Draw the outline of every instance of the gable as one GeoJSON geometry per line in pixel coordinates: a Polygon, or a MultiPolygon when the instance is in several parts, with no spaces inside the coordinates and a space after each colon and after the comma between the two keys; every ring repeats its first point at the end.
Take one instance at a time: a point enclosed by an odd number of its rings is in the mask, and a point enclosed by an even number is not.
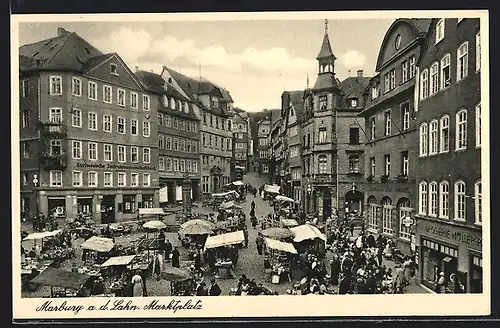
{"type": "Polygon", "coordinates": [[[125,64],[117,55],[114,55],[104,60],[88,70],[85,75],[89,77],[97,79],[108,82],[112,84],[122,85],[131,89],[143,89],[139,82],[125,64]],[[116,65],[116,74],[111,74],[111,65],[116,65]]]}
{"type": "Polygon", "coordinates": [[[410,44],[417,38],[414,28],[405,20],[401,20],[395,22],[388,30],[383,40],[379,53],[376,70],[379,71],[380,66],[384,65],[385,63],[410,44]],[[396,39],[400,36],[401,40],[399,48],[396,48],[396,39]]]}
{"type": "Polygon", "coordinates": [[[293,124],[297,121],[297,115],[295,107],[291,101],[290,103],[290,108],[288,112],[287,122],[287,126],[293,124]]]}
{"type": "Polygon", "coordinates": [[[180,93],[185,97],[188,99],[194,99],[193,95],[190,95],[186,93],[186,92],[167,69],[164,68],[161,74],[160,75],[163,79],[165,81],[165,87],[166,89],[171,88],[173,88],[180,93]]]}

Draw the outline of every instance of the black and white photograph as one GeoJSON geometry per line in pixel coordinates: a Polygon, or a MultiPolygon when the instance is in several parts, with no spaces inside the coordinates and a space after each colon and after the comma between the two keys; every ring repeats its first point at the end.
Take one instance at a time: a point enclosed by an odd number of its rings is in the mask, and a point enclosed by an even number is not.
{"type": "Polygon", "coordinates": [[[128,15],[31,15],[12,17],[12,117],[13,278],[14,316],[36,318],[106,316],[114,311],[91,311],[90,305],[111,304],[104,310],[120,310],[120,316],[254,316],[335,315],[394,314],[488,314],[490,289],[489,185],[488,18],[488,11],[351,12],[202,14],[128,15]],[[176,301],[179,311],[164,311],[176,301]]]}

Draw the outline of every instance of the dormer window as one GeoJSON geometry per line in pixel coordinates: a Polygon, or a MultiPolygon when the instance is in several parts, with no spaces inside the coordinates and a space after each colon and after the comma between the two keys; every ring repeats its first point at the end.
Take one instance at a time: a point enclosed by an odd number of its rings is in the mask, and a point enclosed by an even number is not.
{"type": "Polygon", "coordinates": [[[171,109],[175,109],[176,107],[175,101],[172,97],[170,100],[170,107],[171,109]]]}
{"type": "Polygon", "coordinates": [[[375,86],[373,86],[371,92],[372,90],[371,96],[372,100],[377,98],[378,96],[378,88],[375,86]]]}
{"type": "Polygon", "coordinates": [[[189,110],[187,102],[184,102],[183,106],[184,104],[184,111],[185,113],[189,113],[189,110]]]}
{"type": "Polygon", "coordinates": [[[164,95],[163,98],[163,103],[165,107],[169,107],[169,101],[168,97],[164,95]]]}
{"type": "Polygon", "coordinates": [[[110,73],[113,75],[119,76],[117,75],[119,75],[117,71],[117,65],[112,63],[111,65],[110,63],[110,73]]]}
{"type": "Polygon", "coordinates": [[[358,100],[357,98],[354,98],[350,99],[350,104],[351,108],[355,108],[358,107],[358,100]]]}
{"type": "Polygon", "coordinates": [[[218,98],[214,97],[212,97],[212,107],[218,107],[218,98]]]}

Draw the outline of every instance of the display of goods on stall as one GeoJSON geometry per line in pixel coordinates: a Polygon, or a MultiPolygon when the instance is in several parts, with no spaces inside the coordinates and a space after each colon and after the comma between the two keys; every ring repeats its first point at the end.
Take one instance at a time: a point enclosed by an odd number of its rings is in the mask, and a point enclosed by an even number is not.
{"type": "Polygon", "coordinates": [[[133,225],[132,224],[122,223],[114,223],[110,225],[109,228],[113,236],[120,236],[132,233],[133,229],[133,225]]]}
{"type": "Polygon", "coordinates": [[[280,240],[293,239],[295,236],[293,232],[289,229],[285,228],[280,228],[274,227],[261,231],[261,232],[264,237],[267,237],[273,239],[280,240]]]}
{"type": "Polygon", "coordinates": [[[299,225],[297,221],[294,219],[283,219],[282,217],[281,221],[282,227],[285,228],[290,228],[295,227],[299,225]]]}
{"type": "Polygon", "coordinates": [[[75,254],[75,249],[71,248],[67,248],[57,247],[56,248],[48,250],[41,254],[41,259],[44,260],[53,260],[59,262],[61,262],[67,259],[69,259],[74,258],[75,254]]]}
{"type": "Polygon", "coordinates": [[[184,269],[173,267],[166,267],[164,271],[160,273],[160,278],[167,281],[171,282],[171,294],[173,295],[184,296],[193,295],[196,287],[195,278],[194,274],[188,269],[184,269]]]}
{"type": "Polygon", "coordinates": [[[94,236],[92,236],[80,245],[81,248],[93,251],[102,253],[106,253],[110,251],[114,248],[114,244],[113,239],[94,236]]]}
{"type": "Polygon", "coordinates": [[[80,238],[86,239],[91,237],[93,236],[97,236],[98,233],[97,232],[95,228],[85,227],[86,226],[82,226],[69,230],[72,232],[76,233],[76,235],[80,238]]]}
{"type": "Polygon", "coordinates": [[[79,295],[81,290],[85,287],[91,277],[89,274],[74,272],[52,268],[48,268],[30,281],[33,284],[47,286],[51,287],[51,293],[50,297],[73,297],[79,295]]]}
{"type": "Polygon", "coordinates": [[[280,282],[280,277],[285,274],[291,283],[291,267],[290,254],[298,254],[293,244],[280,241],[268,238],[265,238],[266,251],[267,255],[267,259],[269,263],[271,274],[272,283],[276,284],[280,282]]]}

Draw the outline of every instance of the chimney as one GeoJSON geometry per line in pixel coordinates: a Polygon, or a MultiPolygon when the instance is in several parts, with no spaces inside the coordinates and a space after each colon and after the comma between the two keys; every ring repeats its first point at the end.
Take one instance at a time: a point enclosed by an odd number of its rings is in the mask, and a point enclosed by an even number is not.
{"type": "Polygon", "coordinates": [[[57,30],[57,35],[59,36],[63,36],[69,34],[69,32],[63,28],[62,27],[58,27],[57,30]]]}
{"type": "Polygon", "coordinates": [[[363,70],[357,70],[357,77],[363,77],[363,70]]]}
{"type": "Polygon", "coordinates": [[[136,73],[139,71],[139,67],[137,66],[135,66],[134,69],[136,73]]]}

